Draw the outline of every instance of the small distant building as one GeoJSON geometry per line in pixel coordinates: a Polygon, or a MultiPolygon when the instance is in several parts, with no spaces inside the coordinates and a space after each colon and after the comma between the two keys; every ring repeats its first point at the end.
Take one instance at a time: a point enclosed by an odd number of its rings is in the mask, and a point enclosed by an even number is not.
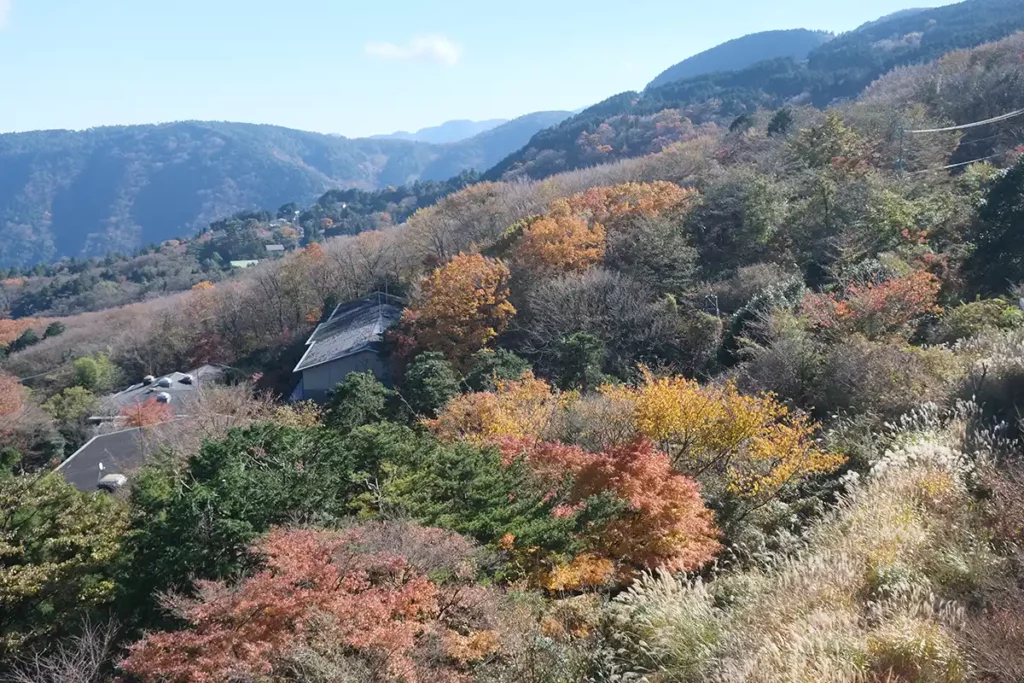
{"type": "Polygon", "coordinates": [[[284,245],[280,244],[269,244],[264,246],[267,253],[284,253],[285,249],[284,245]]]}
{"type": "Polygon", "coordinates": [[[328,398],[328,393],[351,373],[370,371],[382,382],[389,383],[388,365],[382,356],[384,332],[400,319],[403,303],[396,297],[383,294],[374,294],[362,299],[338,305],[327,320],[316,328],[306,343],[308,348],[293,372],[300,374],[299,382],[291,397],[292,400],[312,400],[322,402],[328,398]]]}
{"type": "Polygon", "coordinates": [[[259,264],[259,260],[236,260],[229,262],[232,268],[240,269],[244,269],[255,266],[259,264]]]}

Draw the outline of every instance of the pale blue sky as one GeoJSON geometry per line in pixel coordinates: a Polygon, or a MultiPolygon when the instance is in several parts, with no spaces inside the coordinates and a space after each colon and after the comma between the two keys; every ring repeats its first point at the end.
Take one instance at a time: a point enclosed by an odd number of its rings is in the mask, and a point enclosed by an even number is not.
{"type": "Polygon", "coordinates": [[[207,119],[266,123],[351,136],[415,129],[455,118],[508,118],[543,109],[577,109],[624,90],[639,89],[668,65],[729,39],[757,31],[798,27],[842,31],[906,7],[946,4],[941,0],[733,0],[719,3],[660,0],[514,0],[510,2],[383,0],[356,2],[343,0],[0,0],[0,131],[207,119]]]}

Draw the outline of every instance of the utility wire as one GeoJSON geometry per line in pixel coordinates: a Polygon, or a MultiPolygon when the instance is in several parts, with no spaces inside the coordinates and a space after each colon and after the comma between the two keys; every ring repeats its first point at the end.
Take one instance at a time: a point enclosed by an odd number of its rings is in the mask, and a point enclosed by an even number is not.
{"type": "Polygon", "coordinates": [[[1010,119],[1024,114],[1024,109],[1021,109],[988,119],[976,122],[948,127],[931,129],[911,130],[905,132],[912,134],[919,134],[945,132],[949,132],[967,129],[977,127],[1010,119]]]}
{"type": "Polygon", "coordinates": [[[1003,154],[994,154],[988,156],[964,162],[949,165],[932,169],[927,169],[912,171],[911,174],[916,174],[941,171],[961,167],[999,157],[1003,156],[1003,154]]]}

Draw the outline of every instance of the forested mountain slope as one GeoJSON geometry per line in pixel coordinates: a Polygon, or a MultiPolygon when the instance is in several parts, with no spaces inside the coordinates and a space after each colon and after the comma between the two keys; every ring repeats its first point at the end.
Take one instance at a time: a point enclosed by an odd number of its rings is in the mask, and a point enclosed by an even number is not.
{"type": "Polygon", "coordinates": [[[242,210],[276,207],[291,201],[308,202],[331,188],[375,189],[420,180],[444,180],[470,168],[485,169],[528,141],[534,133],[563,119],[568,113],[542,112],[521,117],[470,139],[444,145],[385,139],[350,139],[269,126],[216,122],[183,122],[160,125],[98,128],[84,131],[46,131],[0,135],[0,266],[37,264],[66,256],[101,256],[112,251],[131,252],[142,245],[192,233],[217,218],[242,210]]]}
{"type": "Polygon", "coordinates": [[[976,46],[1024,30],[1024,4],[1018,0],[968,0],[959,4],[909,13],[900,13],[868,24],[827,42],[809,53],[806,64],[785,57],[762,62],[741,70],[708,74],[636,92],[621,93],[587,109],[555,127],[538,132],[527,145],[504,160],[484,175],[490,179],[520,175],[537,178],[615,158],[650,153],[690,135],[689,125],[666,124],[664,110],[672,110],[696,125],[711,121],[728,124],[737,117],[764,108],[775,108],[788,104],[810,103],[822,108],[839,99],[854,98],[873,81],[898,66],[927,62],[951,50],[976,46]]]}
{"type": "Polygon", "coordinates": [[[668,68],[649,83],[646,89],[652,89],[672,82],[715,72],[742,69],[765,60],[787,57],[800,62],[814,49],[833,37],[829,32],[802,29],[759,32],[734,39],[690,57],[668,68]]]}

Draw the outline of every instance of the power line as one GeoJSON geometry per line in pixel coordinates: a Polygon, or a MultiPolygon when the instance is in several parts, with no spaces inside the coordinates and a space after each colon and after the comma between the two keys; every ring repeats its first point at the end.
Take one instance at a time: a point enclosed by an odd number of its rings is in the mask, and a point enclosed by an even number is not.
{"type": "Polygon", "coordinates": [[[995,154],[972,160],[949,165],[932,169],[924,169],[911,172],[911,174],[915,174],[941,171],[961,167],[1003,156],[1003,154],[995,154]]]}
{"type": "Polygon", "coordinates": [[[911,130],[905,131],[911,134],[919,134],[945,132],[949,132],[967,129],[1004,121],[1024,114],[1024,109],[1022,109],[984,120],[966,124],[948,127],[931,129],[911,130]]]}

